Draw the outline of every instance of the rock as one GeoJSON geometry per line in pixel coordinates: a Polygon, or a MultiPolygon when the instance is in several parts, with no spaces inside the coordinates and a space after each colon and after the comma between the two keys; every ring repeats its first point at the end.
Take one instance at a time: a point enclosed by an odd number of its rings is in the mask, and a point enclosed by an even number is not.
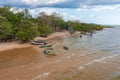
{"type": "Polygon", "coordinates": [[[82,38],[82,35],[80,35],[80,38],[82,38]]]}
{"type": "Polygon", "coordinates": [[[64,50],[68,50],[68,47],[64,46],[63,47],[64,50]]]}

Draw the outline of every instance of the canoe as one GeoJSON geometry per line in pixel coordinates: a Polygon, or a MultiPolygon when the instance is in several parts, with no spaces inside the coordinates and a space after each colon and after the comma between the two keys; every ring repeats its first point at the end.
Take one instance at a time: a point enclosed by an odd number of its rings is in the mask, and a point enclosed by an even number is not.
{"type": "Polygon", "coordinates": [[[51,47],[53,46],[51,45],[43,45],[38,48],[40,48],[51,47]]]}
{"type": "Polygon", "coordinates": [[[43,40],[38,40],[36,41],[32,41],[31,44],[36,45],[45,45],[47,43],[43,40]]]}

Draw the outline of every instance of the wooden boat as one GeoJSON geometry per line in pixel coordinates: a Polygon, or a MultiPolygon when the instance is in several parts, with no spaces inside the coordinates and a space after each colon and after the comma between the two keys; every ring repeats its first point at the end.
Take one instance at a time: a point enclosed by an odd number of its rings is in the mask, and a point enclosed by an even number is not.
{"type": "Polygon", "coordinates": [[[46,45],[47,43],[43,40],[38,40],[36,41],[32,41],[31,44],[36,45],[46,45]]]}
{"type": "Polygon", "coordinates": [[[51,47],[55,44],[54,43],[50,43],[46,45],[42,45],[38,48],[42,48],[51,47]]]}
{"type": "Polygon", "coordinates": [[[50,45],[42,45],[38,48],[41,48],[52,47],[53,44],[48,44],[50,45]]]}
{"type": "Polygon", "coordinates": [[[54,50],[51,48],[47,48],[42,52],[45,54],[52,55],[56,55],[54,50]]]}

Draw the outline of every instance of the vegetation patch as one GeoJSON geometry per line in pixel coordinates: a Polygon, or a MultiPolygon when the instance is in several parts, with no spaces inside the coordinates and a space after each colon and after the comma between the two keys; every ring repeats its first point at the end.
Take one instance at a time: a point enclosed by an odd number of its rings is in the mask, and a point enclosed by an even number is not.
{"type": "Polygon", "coordinates": [[[5,7],[0,7],[0,41],[7,41],[11,39],[15,39],[19,40],[23,42],[27,42],[31,40],[37,36],[47,37],[47,36],[56,31],[61,31],[66,30],[70,31],[71,34],[75,32],[75,31],[79,31],[83,33],[89,32],[91,33],[97,30],[102,30],[105,26],[100,25],[96,24],[92,24],[82,23],[80,21],[76,20],[72,21],[73,20],[65,21],[59,14],[55,13],[55,12],[49,15],[44,12],[39,13],[39,14],[36,18],[32,17],[32,15],[30,14],[28,9],[24,9],[21,11],[18,10],[20,9],[15,9],[12,11],[11,12],[11,7],[7,6],[3,6],[5,7]]]}

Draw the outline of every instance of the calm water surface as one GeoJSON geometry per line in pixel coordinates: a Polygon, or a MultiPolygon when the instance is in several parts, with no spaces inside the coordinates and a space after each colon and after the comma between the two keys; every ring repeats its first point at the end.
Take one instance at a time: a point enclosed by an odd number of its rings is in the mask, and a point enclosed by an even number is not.
{"type": "Polygon", "coordinates": [[[94,34],[92,35],[94,36],[86,35],[81,38],[79,37],[66,38],[65,41],[66,43],[67,41],[66,45],[75,47],[76,48],[79,50],[94,51],[104,51],[114,53],[120,53],[120,27],[115,27],[117,28],[107,28],[102,31],[98,31],[94,34]]]}
{"type": "MultiPolygon", "coordinates": [[[[120,76],[120,66],[119,68],[120,64],[120,27],[115,27],[117,28],[105,28],[104,30],[100,31],[98,31],[91,36],[89,34],[87,35],[83,35],[81,39],[78,35],[78,37],[68,37],[64,39],[64,45],[66,45],[70,47],[71,49],[76,50],[76,53],[81,53],[83,50],[86,54],[87,53],[85,56],[86,56],[97,55],[95,54],[90,54],[92,53],[102,53],[107,55],[105,56],[101,54],[102,58],[97,58],[92,61],[90,61],[90,62],[83,65],[79,67],[80,71],[77,72],[73,75],[78,77],[72,78],[71,79],[79,80],[77,79],[84,80],[110,80],[115,76],[120,76]],[[90,53],[89,55],[88,54],[89,53],[90,53]]],[[[116,80],[120,80],[120,79],[116,79],[116,80]]]]}

